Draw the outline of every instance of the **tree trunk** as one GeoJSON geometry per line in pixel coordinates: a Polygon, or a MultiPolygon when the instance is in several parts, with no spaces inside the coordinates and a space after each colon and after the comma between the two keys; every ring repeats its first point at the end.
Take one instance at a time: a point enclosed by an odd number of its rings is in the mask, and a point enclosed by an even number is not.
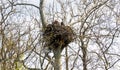
{"type": "Polygon", "coordinates": [[[85,49],[83,52],[83,70],[87,70],[87,62],[86,55],[87,57],[86,51],[85,49]]]}
{"type": "Polygon", "coordinates": [[[60,48],[56,48],[58,49],[53,50],[55,59],[54,64],[54,70],[61,70],[61,61],[60,63],[61,54],[62,50],[60,48]]]}
{"type": "Polygon", "coordinates": [[[40,12],[40,16],[42,23],[43,29],[45,29],[46,25],[45,19],[46,19],[44,16],[44,12],[42,11],[44,11],[43,7],[44,3],[44,0],[40,0],[39,7],[40,7],[39,12],[40,12]]]}
{"type": "Polygon", "coordinates": [[[87,49],[84,45],[82,48],[83,58],[82,56],[83,66],[83,70],[87,70],[87,49]]]}

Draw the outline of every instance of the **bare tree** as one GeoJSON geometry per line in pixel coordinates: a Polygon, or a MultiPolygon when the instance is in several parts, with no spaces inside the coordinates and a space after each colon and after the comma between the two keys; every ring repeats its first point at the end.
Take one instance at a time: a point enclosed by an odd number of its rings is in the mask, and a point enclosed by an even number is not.
{"type": "Polygon", "coordinates": [[[49,0],[51,1],[47,0],[46,1],[42,0],[36,0],[36,3],[32,0],[29,1],[25,0],[1,0],[0,3],[0,57],[0,65],[2,70],[6,70],[10,69],[12,70],[17,69],[40,70],[99,70],[119,70],[120,68],[120,60],[119,49],[120,51],[119,45],[120,21],[119,23],[120,14],[119,10],[120,10],[119,6],[120,6],[119,2],[120,2],[119,0],[49,0]],[[46,30],[47,26],[56,20],[65,24],[65,26],[70,26],[75,33],[75,40],[72,42],[65,48],[61,51],[59,47],[55,51],[50,51],[44,47],[43,32],[46,30]]]}

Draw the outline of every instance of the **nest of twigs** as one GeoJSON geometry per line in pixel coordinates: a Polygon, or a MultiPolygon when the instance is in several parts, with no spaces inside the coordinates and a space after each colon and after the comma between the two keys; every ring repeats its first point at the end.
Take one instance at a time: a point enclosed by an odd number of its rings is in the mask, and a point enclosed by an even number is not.
{"type": "Polygon", "coordinates": [[[74,40],[74,34],[72,29],[70,28],[72,27],[66,26],[62,23],[64,22],[59,23],[58,21],[54,21],[52,24],[48,24],[45,29],[43,33],[43,37],[45,44],[44,46],[49,48],[51,50],[55,50],[56,48],[60,48],[62,51],[63,48],[68,46],[68,44],[74,40]]]}

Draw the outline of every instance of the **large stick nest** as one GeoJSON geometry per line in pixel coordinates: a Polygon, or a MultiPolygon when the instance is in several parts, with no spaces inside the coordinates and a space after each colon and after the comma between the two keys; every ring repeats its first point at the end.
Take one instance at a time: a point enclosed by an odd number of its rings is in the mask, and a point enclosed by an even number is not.
{"type": "Polygon", "coordinates": [[[45,42],[45,45],[43,46],[50,48],[48,49],[55,50],[56,48],[60,48],[62,51],[63,48],[68,46],[68,44],[74,40],[74,35],[73,31],[69,26],[65,26],[62,21],[61,24],[57,21],[55,21],[51,24],[48,24],[45,29],[43,33],[43,38],[45,42]]]}

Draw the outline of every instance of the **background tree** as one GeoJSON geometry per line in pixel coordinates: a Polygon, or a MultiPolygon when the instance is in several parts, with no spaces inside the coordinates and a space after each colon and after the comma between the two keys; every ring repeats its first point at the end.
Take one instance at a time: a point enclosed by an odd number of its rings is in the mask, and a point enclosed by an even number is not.
{"type": "Polygon", "coordinates": [[[61,65],[62,69],[61,70],[110,70],[119,70],[120,68],[120,54],[119,56],[120,51],[119,44],[120,18],[120,14],[119,9],[120,11],[120,5],[119,0],[49,0],[44,1],[44,4],[42,1],[44,0],[34,0],[36,1],[31,0],[27,1],[28,0],[1,0],[0,3],[0,42],[1,40],[0,47],[0,65],[2,70],[5,70],[12,69],[10,70],[19,69],[18,63],[22,64],[23,65],[19,67],[25,69],[37,69],[54,70],[53,62],[54,62],[53,54],[52,52],[48,54],[48,57],[45,57],[45,53],[48,52],[43,46],[44,43],[42,39],[42,33],[44,29],[47,24],[51,24],[54,20],[58,20],[59,22],[63,21],[65,25],[69,26],[74,30],[76,39],[71,43],[62,51],[61,58],[61,65]],[[43,3],[44,5],[41,4],[43,3]]]}

